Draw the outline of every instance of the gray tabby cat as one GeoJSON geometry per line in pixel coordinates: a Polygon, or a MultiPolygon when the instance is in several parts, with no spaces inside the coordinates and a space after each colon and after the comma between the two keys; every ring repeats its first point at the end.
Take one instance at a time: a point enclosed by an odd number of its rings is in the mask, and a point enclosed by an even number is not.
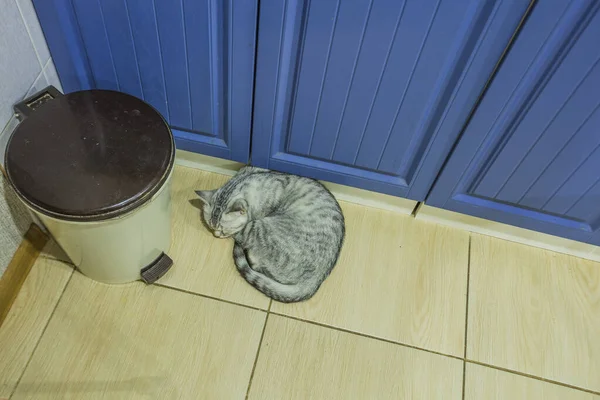
{"type": "Polygon", "coordinates": [[[195,191],[204,203],[203,216],[215,236],[221,238],[233,237],[235,241],[233,255],[238,271],[251,285],[269,297],[284,303],[303,301],[313,296],[336,264],[345,235],[345,222],[340,206],[328,190],[315,180],[253,167],[244,167],[220,189],[209,191],[195,191]]]}

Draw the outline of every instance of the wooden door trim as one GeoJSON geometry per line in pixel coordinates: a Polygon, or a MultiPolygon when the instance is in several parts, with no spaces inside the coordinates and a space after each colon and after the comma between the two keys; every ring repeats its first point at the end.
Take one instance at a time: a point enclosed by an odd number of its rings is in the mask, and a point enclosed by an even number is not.
{"type": "Polygon", "coordinates": [[[30,271],[49,239],[47,235],[35,224],[31,224],[22,241],[6,269],[0,278],[0,326],[1,326],[9,312],[18,294],[30,271]]]}

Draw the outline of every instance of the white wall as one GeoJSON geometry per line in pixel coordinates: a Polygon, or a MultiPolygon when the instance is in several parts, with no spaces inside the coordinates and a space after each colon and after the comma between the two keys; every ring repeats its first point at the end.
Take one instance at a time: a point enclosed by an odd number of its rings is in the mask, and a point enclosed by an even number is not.
{"type": "MultiPolygon", "coordinates": [[[[18,122],[13,114],[13,105],[28,96],[50,84],[62,90],[31,0],[0,0],[0,159],[0,163],[4,165],[4,157],[7,141],[18,122]]],[[[31,222],[31,216],[18,200],[2,174],[0,182],[0,275],[3,273],[15,252],[31,222]]]]}

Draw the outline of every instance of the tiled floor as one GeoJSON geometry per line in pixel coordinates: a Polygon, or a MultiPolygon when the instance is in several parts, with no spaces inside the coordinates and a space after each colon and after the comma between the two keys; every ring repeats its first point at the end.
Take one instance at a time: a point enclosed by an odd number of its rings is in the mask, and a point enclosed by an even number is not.
{"type": "Polygon", "coordinates": [[[176,265],[157,285],[148,287],[140,283],[112,287],[91,281],[63,262],[57,248],[51,246],[36,263],[0,332],[0,397],[43,399],[332,399],[600,399],[600,264],[431,224],[389,212],[345,203],[343,207],[347,222],[347,240],[337,267],[316,296],[305,304],[287,305],[271,302],[240,279],[231,260],[231,242],[214,238],[203,228],[192,189],[214,188],[226,181],[227,177],[178,167],[173,187],[174,235],[171,253],[176,265]]]}

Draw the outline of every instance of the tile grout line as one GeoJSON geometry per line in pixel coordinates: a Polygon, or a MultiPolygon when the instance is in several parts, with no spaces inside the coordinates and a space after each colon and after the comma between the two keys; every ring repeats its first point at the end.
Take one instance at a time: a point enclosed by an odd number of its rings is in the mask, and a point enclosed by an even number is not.
{"type": "Polygon", "coordinates": [[[19,12],[22,21],[33,49],[37,60],[43,73],[44,66],[43,64],[36,45],[24,15],[23,11],[22,11],[18,1],[14,0],[14,2],[19,12]]]}
{"type": "Polygon", "coordinates": [[[246,400],[248,399],[255,372],[257,364],[265,333],[268,320],[270,315],[270,311],[273,301],[271,298],[268,306],[267,313],[263,327],[256,354],[249,381],[245,397],[246,400]]]}
{"type": "Polygon", "coordinates": [[[72,269],[71,273],[59,296],[55,305],[32,351],[17,381],[8,398],[12,398],[19,386],[24,375],[30,364],[49,325],[54,316],[57,309],[63,297],[65,292],[71,281],[75,273],[75,269],[72,269]]]}
{"type": "Polygon", "coordinates": [[[468,329],[469,300],[470,286],[470,279],[472,240],[472,233],[469,233],[468,250],[467,264],[466,301],[465,323],[464,334],[464,342],[463,365],[462,390],[462,400],[466,399],[465,398],[466,380],[466,365],[467,351],[468,329]]]}
{"type": "MultiPolygon", "coordinates": [[[[222,302],[233,305],[240,306],[245,308],[263,312],[268,312],[271,306],[272,302],[271,300],[267,310],[257,307],[220,298],[200,293],[194,292],[190,290],[180,288],[167,285],[159,282],[152,283],[152,285],[162,288],[196,296],[201,297],[208,299],[222,302]]],[[[45,259],[57,261],[73,267],[74,271],[79,271],[75,265],[71,262],[68,262],[58,258],[47,255],[40,254],[40,257],[45,259]]],[[[82,273],[82,275],[86,275],[82,273]]]]}
{"type": "Polygon", "coordinates": [[[435,351],[408,344],[366,334],[334,326],[332,326],[318,322],[304,319],[276,312],[271,312],[271,314],[278,316],[321,327],[350,334],[391,344],[397,345],[403,347],[426,352],[432,354],[447,357],[452,359],[464,361],[463,357],[455,356],[435,351]]]}
{"type": "MultiPolygon", "coordinates": [[[[267,310],[215,297],[157,283],[154,284],[155,286],[205,298],[258,311],[267,313],[256,356],[246,396],[246,399],[249,394],[250,386],[253,378],[267,323],[270,314],[314,325],[321,327],[375,340],[437,355],[463,361],[463,400],[464,398],[466,364],[469,363],[498,370],[527,378],[544,382],[595,395],[600,395],[600,391],[596,391],[541,377],[474,360],[470,360],[466,358],[466,352],[468,317],[468,297],[470,286],[470,265],[471,237],[470,235],[469,242],[468,269],[467,274],[468,278],[467,283],[467,314],[465,322],[465,337],[464,356],[460,357],[431,350],[412,345],[341,328],[276,312],[270,311],[274,301],[270,300],[267,310]]],[[[16,390],[24,373],[28,366],[51,319],[67,287],[76,271],[76,266],[66,284],[36,345],[11,395],[12,396],[16,390]]],[[[44,256],[46,258],[62,262],[69,265],[74,265],[56,258],[44,256]]]]}
{"type": "Polygon", "coordinates": [[[252,306],[204,294],[193,292],[188,290],[170,286],[156,282],[154,285],[159,287],[184,293],[209,299],[258,311],[266,312],[268,316],[271,314],[314,325],[354,335],[405,347],[455,359],[464,361],[464,357],[455,356],[431,350],[408,344],[374,336],[346,329],[296,317],[276,312],[270,311],[273,301],[270,301],[267,310],[252,306]]]}
{"type": "Polygon", "coordinates": [[[473,360],[468,360],[464,358],[443,353],[407,344],[373,336],[337,327],[331,326],[321,323],[287,315],[275,312],[270,313],[274,315],[321,327],[346,333],[353,335],[384,342],[415,350],[463,361],[463,371],[466,367],[466,363],[469,363],[479,365],[525,377],[531,379],[540,381],[596,395],[600,395],[600,393],[592,390],[552,380],[538,376],[525,373],[473,360]]]}
{"type": "Polygon", "coordinates": [[[46,84],[48,85],[49,83],[46,74],[46,70],[52,60],[51,56],[42,67],[42,75],[43,73],[45,80],[46,78],[46,84]]]}
{"type": "MultiPolygon", "coordinates": [[[[263,312],[269,312],[272,302],[271,298],[267,310],[257,307],[220,298],[212,296],[191,291],[191,290],[184,289],[167,285],[159,282],[152,283],[152,285],[166,289],[209,299],[222,302],[233,305],[239,306],[250,309],[263,312]]],[[[65,261],[58,258],[47,255],[40,254],[40,258],[41,257],[45,259],[58,261],[64,263],[73,267],[74,271],[78,271],[77,267],[71,262],[65,261]]]]}
{"type": "Polygon", "coordinates": [[[518,371],[509,369],[502,367],[473,360],[465,360],[466,364],[467,363],[473,364],[497,370],[519,376],[539,381],[579,391],[596,395],[600,395],[600,391],[596,391],[589,389],[545,378],[539,376],[533,375],[518,371]]]}
{"type": "Polygon", "coordinates": [[[64,260],[60,258],[47,254],[40,253],[39,258],[50,260],[52,260],[60,262],[73,267],[75,269],[77,269],[73,262],[64,260]]]}
{"type": "Polygon", "coordinates": [[[209,295],[204,294],[195,292],[189,290],[171,286],[156,282],[152,284],[152,285],[166,289],[201,297],[213,300],[222,302],[233,305],[240,306],[245,308],[263,312],[268,312],[268,308],[267,310],[257,307],[220,298],[209,295]]]}

